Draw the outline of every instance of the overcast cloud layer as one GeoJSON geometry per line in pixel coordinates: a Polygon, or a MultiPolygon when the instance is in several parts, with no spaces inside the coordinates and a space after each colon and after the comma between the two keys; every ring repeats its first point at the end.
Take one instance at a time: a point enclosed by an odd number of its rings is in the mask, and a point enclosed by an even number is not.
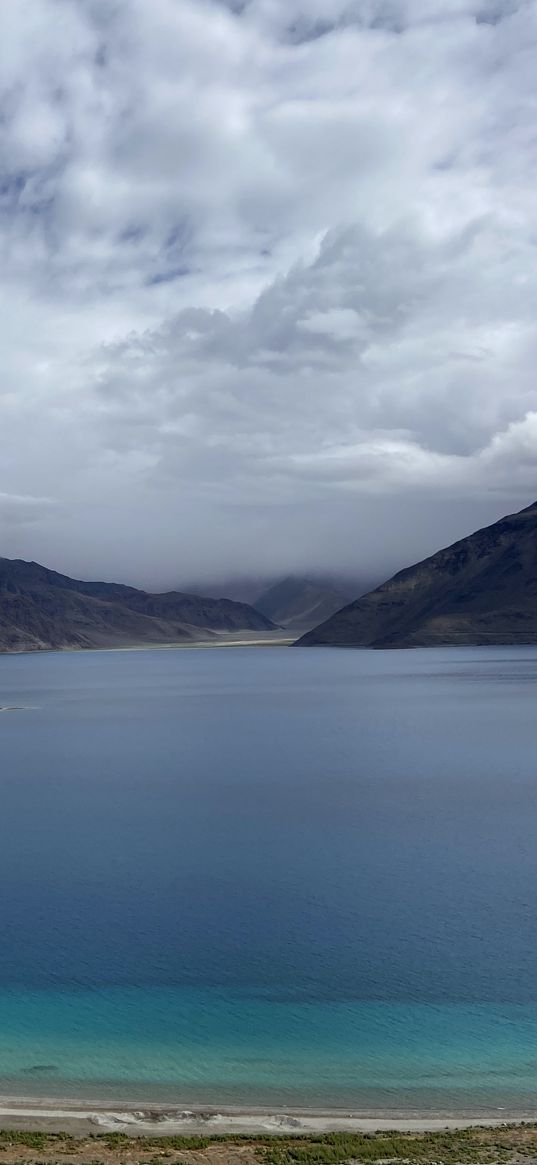
{"type": "Polygon", "coordinates": [[[3,361],[0,395],[0,553],[40,559],[61,570],[158,586],[233,573],[332,568],[372,575],[408,562],[537,497],[537,98],[537,2],[530,0],[74,0],[21,0],[5,6],[1,42],[0,333],[3,361]]]}

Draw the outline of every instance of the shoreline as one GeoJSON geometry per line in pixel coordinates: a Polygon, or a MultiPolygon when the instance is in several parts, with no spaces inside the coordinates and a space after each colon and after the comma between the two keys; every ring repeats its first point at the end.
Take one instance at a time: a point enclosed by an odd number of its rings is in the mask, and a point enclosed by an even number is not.
{"type": "Polygon", "coordinates": [[[300,630],[296,631],[282,629],[262,635],[258,632],[224,632],[214,635],[214,637],[164,642],[150,642],[84,646],[34,647],[11,649],[0,648],[0,657],[8,657],[31,655],[40,656],[50,654],[71,654],[104,653],[183,650],[195,650],[203,648],[280,647],[293,646],[302,633],[300,630]]]}
{"type": "Polygon", "coordinates": [[[450,1110],[430,1112],[391,1110],[367,1111],[331,1108],[276,1107],[227,1105],[195,1107],[158,1104],[132,1105],[124,1101],[91,1104],[84,1100],[56,1098],[12,1097],[0,1094],[0,1127],[18,1131],[67,1132],[80,1136],[111,1132],[126,1133],[130,1136],[231,1135],[281,1134],[292,1135],[338,1132],[360,1132],[371,1133],[392,1130],[402,1132],[426,1132],[484,1127],[493,1128],[537,1122],[537,1102],[533,1111],[511,1112],[507,1109],[497,1110],[497,1114],[476,1108],[463,1113],[450,1110]]]}

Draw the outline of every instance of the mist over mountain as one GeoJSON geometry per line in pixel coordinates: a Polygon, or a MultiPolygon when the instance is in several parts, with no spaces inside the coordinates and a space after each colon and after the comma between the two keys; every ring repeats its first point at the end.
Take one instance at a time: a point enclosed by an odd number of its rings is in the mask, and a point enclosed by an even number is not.
{"type": "Polygon", "coordinates": [[[529,644],[537,642],[537,502],[526,508],[474,533],[413,566],[403,570],[374,590],[355,601],[300,639],[301,646],[328,645],[383,647],[409,647],[466,644],[529,644]]]}
{"type": "Polygon", "coordinates": [[[347,600],[343,592],[307,579],[289,577],[275,584],[259,596],[255,601],[255,607],[276,624],[284,627],[295,628],[315,627],[320,621],[328,618],[346,604],[347,600]]]}
{"type": "Polygon", "coordinates": [[[187,581],[184,586],[177,588],[196,594],[210,594],[216,598],[223,597],[250,604],[257,607],[267,593],[280,586],[295,585],[299,588],[304,587],[316,588],[321,592],[333,592],[347,602],[376,585],[383,577],[378,573],[364,576],[358,572],[354,574],[339,573],[335,569],[332,573],[312,570],[311,572],[256,575],[238,575],[203,581],[187,581]]]}

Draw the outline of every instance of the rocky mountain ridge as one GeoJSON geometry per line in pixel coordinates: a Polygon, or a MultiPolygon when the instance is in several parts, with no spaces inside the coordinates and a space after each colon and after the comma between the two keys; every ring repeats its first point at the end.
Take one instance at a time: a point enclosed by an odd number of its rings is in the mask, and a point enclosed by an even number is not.
{"type": "Polygon", "coordinates": [[[413,566],[400,571],[389,580],[347,606],[301,638],[297,646],[331,645],[381,647],[400,647],[537,643],[537,502],[528,507],[466,537],[413,566]]]}
{"type": "Polygon", "coordinates": [[[226,599],[213,599],[177,592],[153,594],[120,584],[101,582],[83,582],[58,573],[36,563],[0,558],[0,651],[12,651],[164,644],[216,639],[223,633],[237,631],[258,631],[262,633],[274,630],[273,623],[250,605],[226,599]]]}

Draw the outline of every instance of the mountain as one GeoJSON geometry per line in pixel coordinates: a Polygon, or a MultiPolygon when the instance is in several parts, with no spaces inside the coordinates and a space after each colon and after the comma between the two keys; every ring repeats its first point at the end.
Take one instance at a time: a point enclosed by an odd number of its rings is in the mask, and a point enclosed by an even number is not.
{"type": "Polygon", "coordinates": [[[254,602],[255,608],[272,621],[280,626],[298,628],[314,627],[320,622],[328,618],[346,604],[348,597],[330,587],[305,579],[289,577],[272,586],[261,594],[254,602]]]}
{"type": "Polygon", "coordinates": [[[471,535],[415,565],[401,571],[388,581],[344,608],[298,641],[299,646],[324,645],[395,647],[537,643],[537,502],[527,508],[471,535]]]}
{"type": "MultiPolygon", "coordinates": [[[[320,574],[316,571],[307,575],[288,575],[235,576],[206,579],[185,580],[176,588],[181,591],[185,590],[192,594],[201,594],[228,598],[255,606],[264,599],[266,593],[281,585],[297,587],[315,587],[321,592],[330,592],[341,606],[346,605],[358,595],[364,593],[382,580],[382,576],[377,573],[376,577],[363,578],[356,574],[340,573],[320,574]]],[[[327,611],[324,617],[331,613],[327,611]]]]}
{"type": "Polygon", "coordinates": [[[120,584],[77,581],[32,562],[0,558],[0,651],[13,651],[76,647],[80,648],[169,643],[216,639],[224,632],[253,631],[266,632],[275,629],[270,620],[247,604],[174,592],[151,594],[120,584]]]}

